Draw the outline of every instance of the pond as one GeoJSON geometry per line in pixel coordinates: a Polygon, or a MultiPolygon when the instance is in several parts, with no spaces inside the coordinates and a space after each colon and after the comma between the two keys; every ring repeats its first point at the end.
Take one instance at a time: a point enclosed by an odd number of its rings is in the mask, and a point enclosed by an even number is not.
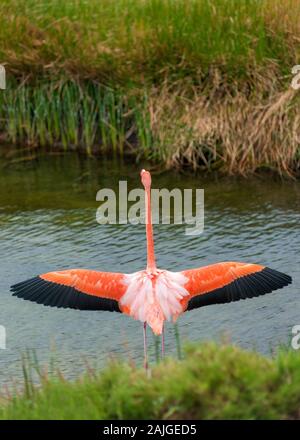
{"type": "MultiPolygon", "coordinates": [[[[96,211],[99,205],[95,197],[100,188],[117,188],[119,180],[127,180],[129,188],[140,187],[139,176],[140,167],[119,161],[81,158],[75,154],[42,155],[34,160],[19,162],[0,159],[0,248],[1,256],[0,279],[0,325],[5,326],[7,337],[6,349],[0,349],[0,385],[22,379],[21,356],[27,349],[34,349],[41,364],[47,364],[54,358],[63,374],[70,379],[79,375],[87,364],[100,368],[112,355],[142,363],[143,354],[142,324],[120,314],[107,312],[88,312],[47,307],[13,297],[10,291],[10,285],[48,271],[77,267],[108,271],[134,272],[143,268],[146,262],[144,225],[101,225],[96,222],[96,211]]],[[[178,321],[181,340],[201,341],[226,339],[243,347],[269,354],[280,345],[290,343],[292,326],[300,323],[300,182],[276,181],[269,177],[246,180],[223,178],[207,178],[170,172],[153,174],[153,188],[203,188],[205,192],[205,227],[203,233],[197,236],[185,235],[185,225],[156,225],[154,230],[158,265],[171,270],[178,270],[206,265],[219,261],[241,261],[261,263],[289,274],[293,277],[293,285],[259,298],[223,305],[216,305],[194,310],[185,314],[178,321]]],[[[166,326],[166,352],[176,354],[173,323],[166,326]]],[[[154,357],[154,340],[149,336],[151,356],[154,357]]]]}

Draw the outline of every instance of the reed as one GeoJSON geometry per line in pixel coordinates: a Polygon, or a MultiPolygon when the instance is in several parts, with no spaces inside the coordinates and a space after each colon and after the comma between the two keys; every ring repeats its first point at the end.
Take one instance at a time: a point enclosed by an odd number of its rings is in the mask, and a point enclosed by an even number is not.
{"type": "Polygon", "coordinates": [[[169,168],[190,168],[202,171],[219,171],[225,174],[247,175],[261,169],[271,170],[281,175],[292,176],[299,174],[300,166],[300,138],[299,127],[300,117],[299,94],[292,89],[282,90],[273,82],[272,75],[256,81],[256,89],[246,96],[237,86],[233,94],[219,94],[221,86],[217,83],[219,76],[215,71],[215,90],[194,86],[192,94],[189,86],[183,81],[170,86],[166,82],[158,88],[154,87],[142,90],[133,89],[126,95],[122,89],[113,89],[89,81],[82,83],[68,80],[34,85],[26,84],[8,89],[0,97],[0,113],[2,141],[31,148],[78,150],[91,154],[130,155],[138,159],[145,159],[169,168]],[[266,87],[270,91],[265,95],[266,87]]]}
{"type": "Polygon", "coordinates": [[[91,154],[130,155],[137,160],[146,159],[165,167],[246,175],[261,169],[271,170],[286,176],[300,175],[299,92],[291,89],[291,67],[300,61],[300,3],[296,0],[149,0],[102,0],[70,0],[62,5],[59,0],[3,0],[0,5],[0,62],[5,63],[8,74],[8,89],[0,94],[0,138],[2,142],[50,149],[79,150],[91,154]]]}
{"type": "Polygon", "coordinates": [[[179,329],[177,322],[176,324],[175,322],[174,327],[174,333],[176,344],[177,356],[178,360],[181,360],[182,358],[182,354],[181,343],[179,329]]]}
{"type": "Polygon", "coordinates": [[[299,93],[290,88],[282,89],[273,81],[272,76],[257,80],[255,90],[246,94],[237,87],[231,89],[231,93],[225,94],[220,93],[220,75],[216,72],[215,88],[208,91],[202,88],[194,88],[193,95],[184,83],[171,90],[167,85],[151,95],[149,102],[151,118],[152,134],[155,141],[152,146],[152,156],[165,163],[166,168],[190,168],[202,171],[219,171],[228,175],[248,175],[262,169],[271,170],[283,176],[299,176],[300,168],[300,135],[299,126],[300,118],[299,93]]]}
{"type": "Polygon", "coordinates": [[[82,84],[68,80],[62,81],[31,86],[27,84],[7,89],[5,93],[0,95],[1,115],[1,132],[5,134],[5,142],[22,145],[26,144],[30,147],[45,147],[83,150],[88,154],[111,151],[118,154],[123,154],[124,145],[128,145],[128,138],[135,133],[141,136],[141,144],[145,149],[147,139],[145,135],[148,129],[146,119],[144,127],[142,103],[135,105],[135,99],[131,96],[130,101],[118,91],[90,82],[82,84]],[[138,131],[134,127],[138,125],[138,131]]]}

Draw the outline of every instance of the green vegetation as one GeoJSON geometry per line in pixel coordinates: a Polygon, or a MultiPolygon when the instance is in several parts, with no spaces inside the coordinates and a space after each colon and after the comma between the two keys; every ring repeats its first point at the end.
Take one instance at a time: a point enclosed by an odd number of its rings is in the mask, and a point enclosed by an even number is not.
{"type": "MultiPolygon", "coordinates": [[[[122,94],[107,88],[91,83],[80,85],[72,81],[44,84],[37,87],[25,85],[18,89],[9,89],[1,95],[1,104],[0,117],[2,121],[1,129],[5,133],[8,142],[21,145],[25,143],[32,147],[56,146],[65,150],[79,148],[90,154],[97,151],[99,144],[94,149],[97,140],[101,138],[101,148],[102,154],[111,151],[123,154],[123,148],[130,147],[129,138],[134,132],[133,123],[139,124],[140,105],[134,98],[126,99],[122,94]]],[[[143,148],[143,139],[147,143],[148,134],[143,120],[139,128],[140,140],[139,147],[143,148]]]]}
{"type": "Polygon", "coordinates": [[[286,175],[297,174],[300,168],[299,93],[290,88],[292,65],[299,64],[300,8],[299,0],[117,0],[113,2],[109,0],[71,0],[63,3],[57,0],[2,0],[0,7],[0,62],[6,65],[8,76],[8,89],[1,93],[0,138],[2,142],[38,147],[76,149],[91,154],[129,154],[138,159],[143,158],[168,167],[219,170],[228,174],[247,174],[263,167],[286,175]]]}
{"type": "Polygon", "coordinates": [[[32,384],[28,370],[25,369],[26,384],[24,393],[3,399],[0,405],[0,419],[146,419],[150,418],[169,419],[262,419],[295,418],[299,417],[300,401],[300,353],[289,351],[281,352],[271,359],[252,352],[244,351],[233,346],[210,344],[192,345],[186,349],[184,359],[180,361],[169,358],[153,367],[149,378],[143,370],[128,363],[113,362],[100,373],[91,370],[82,378],[74,382],[68,382],[61,376],[54,378],[39,371],[42,384],[38,387],[32,384]]]}
{"type": "Polygon", "coordinates": [[[299,36],[299,3],[294,0],[275,1],[245,0],[175,0],[119,0],[112,2],[108,0],[72,0],[63,3],[58,0],[2,0],[1,5],[1,58],[7,62],[13,73],[23,77],[24,73],[52,77],[57,74],[79,75],[100,81],[126,84],[130,83],[141,84],[164,80],[167,69],[173,80],[194,76],[196,82],[200,72],[206,76],[213,64],[223,66],[225,71],[233,76],[247,75],[251,63],[263,63],[269,59],[277,60],[285,72],[289,72],[297,50],[292,44],[299,36]],[[296,30],[298,34],[290,35],[286,33],[296,30]]]}

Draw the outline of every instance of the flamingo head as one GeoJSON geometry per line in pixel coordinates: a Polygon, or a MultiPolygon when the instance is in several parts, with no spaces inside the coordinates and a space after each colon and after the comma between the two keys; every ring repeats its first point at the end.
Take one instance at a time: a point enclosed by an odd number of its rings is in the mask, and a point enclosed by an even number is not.
{"type": "Polygon", "coordinates": [[[151,185],[151,176],[150,172],[143,169],[142,169],[140,173],[142,183],[145,188],[146,189],[150,189],[151,185]]]}

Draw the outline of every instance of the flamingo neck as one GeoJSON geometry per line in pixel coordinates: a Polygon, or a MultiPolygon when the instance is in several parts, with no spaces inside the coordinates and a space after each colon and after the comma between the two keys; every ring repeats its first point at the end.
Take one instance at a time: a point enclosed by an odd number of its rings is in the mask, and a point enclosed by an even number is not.
{"type": "Polygon", "coordinates": [[[146,228],[147,250],[147,271],[153,272],[152,271],[156,270],[156,265],[154,249],[154,245],[153,230],[152,224],[151,203],[151,194],[150,187],[146,187],[148,188],[145,188],[145,193],[146,215],[146,228]]]}

